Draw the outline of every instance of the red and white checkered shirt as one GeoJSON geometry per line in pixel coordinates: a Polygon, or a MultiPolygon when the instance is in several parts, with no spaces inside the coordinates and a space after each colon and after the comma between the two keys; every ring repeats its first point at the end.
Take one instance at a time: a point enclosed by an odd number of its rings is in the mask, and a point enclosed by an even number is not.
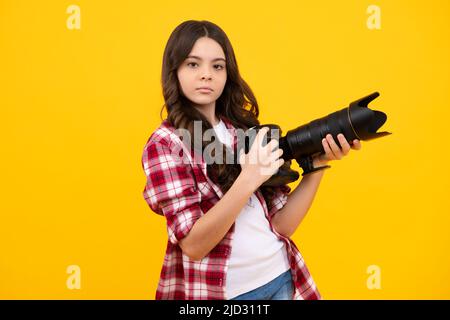
{"type": "MultiPolygon", "coordinates": [[[[145,145],[142,160],[142,164],[147,180],[143,193],[144,197],[153,212],[166,217],[168,236],[168,241],[164,260],[156,293],[156,299],[197,300],[226,300],[225,289],[227,265],[231,250],[231,242],[234,231],[234,224],[220,242],[201,261],[194,261],[182,252],[178,242],[189,233],[195,222],[220,200],[223,196],[222,189],[207,177],[206,163],[196,157],[194,162],[194,153],[188,150],[166,118],[152,134],[145,145]]],[[[313,299],[321,299],[320,294],[295,243],[290,239],[278,233],[273,227],[271,221],[273,215],[285,205],[291,188],[287,185],[278,187],[275,197],[268,206],[259,188],[255,193],[262,205],[271,229],[278,238],[285,243],[291,268],[292,277],[295,285],[294,300],[313,299]]],[[[228,119],[221,117],[232,135],[234,148],[237,141],[235,129],[228,119]]]]}

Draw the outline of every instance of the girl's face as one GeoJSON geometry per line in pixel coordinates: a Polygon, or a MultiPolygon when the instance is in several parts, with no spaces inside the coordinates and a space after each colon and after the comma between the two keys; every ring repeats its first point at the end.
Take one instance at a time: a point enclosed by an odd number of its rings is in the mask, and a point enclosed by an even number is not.
{"type": "Polygon", "coordinates": [[[177,70],[177,74],[183,94],[196,105],[200,107],[205,106],[215,106],[215,101],[219,98],[223,91],[227,78],[225,55],[220,45],[213,39],[206,37],[202,37],[196,41],[190,53],[177,70]],[[201,87],[206,87],[211,90],[200,90],[201,87]]]}

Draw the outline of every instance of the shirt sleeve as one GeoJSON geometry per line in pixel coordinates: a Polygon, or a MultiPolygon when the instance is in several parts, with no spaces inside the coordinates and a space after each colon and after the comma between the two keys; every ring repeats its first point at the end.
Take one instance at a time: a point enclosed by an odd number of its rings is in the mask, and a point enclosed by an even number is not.
{"type": "Polygon", "coordinates": [[[198,189],[192,169],[189,163],[184,163],[178,155],[174,154],[166,143],[158,141],[149,143],[144,151],[142,159],[142,165],[146,175],[147,179],[146,185],[144,191],[144,197],[151,209],[156,213],[165,216],[167,224],[168,238],[171,243],[175,245],[190,232],[195,222],[203,215],[200,205],[201,199],[201,194],[198,189]]]}
{"type": "Polygon", "coordinates": [[[291,189],[287,184],[279,186],[275,189],[275,193],[269,207],[269,215],[272,216],[276,213],[281,209],[282,209],[287,202],[289,193],[290,193],[291,189]]]}

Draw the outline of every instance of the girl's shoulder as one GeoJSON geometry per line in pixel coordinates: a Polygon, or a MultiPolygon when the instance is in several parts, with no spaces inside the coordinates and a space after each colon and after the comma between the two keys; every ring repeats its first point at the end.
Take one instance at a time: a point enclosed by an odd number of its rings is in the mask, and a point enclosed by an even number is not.
{"type": "Polygon", "coordinates": [[[146,146],[147,148],[149,144],[159,143],[165,145],[170,146],[175,143],[181,143],[181,141],[177,135],[175,133],[175,128],[171,125],[167,119],[164,119],[161,123],[151,134],[147,141],[146,146]]]}
{"type": "Polygon", "coordinates": [[[167,161],[167,159],[171,159],[171,165],[180,164],[186,165],[192,163],[192,155],[183,143],[176,131],[176,129],[166,120],[162,121],[160,125],[152,132],[145,145],[143,151],[142,160],[144,167],[150,162],[155,163],[162,161],[167,161]]]}

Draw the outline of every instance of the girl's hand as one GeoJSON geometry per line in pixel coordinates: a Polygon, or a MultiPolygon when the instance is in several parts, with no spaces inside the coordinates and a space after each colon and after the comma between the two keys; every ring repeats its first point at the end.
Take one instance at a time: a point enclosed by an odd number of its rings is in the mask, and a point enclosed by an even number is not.
{"type": "Polygon", "coordinates": [[[241,167],[241,173],[247,179],[245,180],[250,182],[255,191],[262,184],[278,171],[278,170],[283,164],[285,160],[279,157],[283,154],[283,150],[278,147],[279,143],[276,139],[272,139],[264,146],[261,145],[266,134],[269,130],[269,127],[261,127],[259,130],[250,148],[249,152],[245,154],[243,149],[240,150],[239,155],[239,160],[241,167]]]}
{"type": "Polygon", "coordinates": [[[327,134],[326,138],[322,139],[322,145],[326,153],[323,153],[313,156],[313,163],[314,167],[325,166],[329,161],[336,160],[340,160],[349,153],[350,149],[357,150],[361,150],[361,142],[357,139],[353,140],[353,144],[350,145],[343,134],[339,133],[337,137],[341,146],[341,148],[337,145],[331,134],[327,134]]]}

